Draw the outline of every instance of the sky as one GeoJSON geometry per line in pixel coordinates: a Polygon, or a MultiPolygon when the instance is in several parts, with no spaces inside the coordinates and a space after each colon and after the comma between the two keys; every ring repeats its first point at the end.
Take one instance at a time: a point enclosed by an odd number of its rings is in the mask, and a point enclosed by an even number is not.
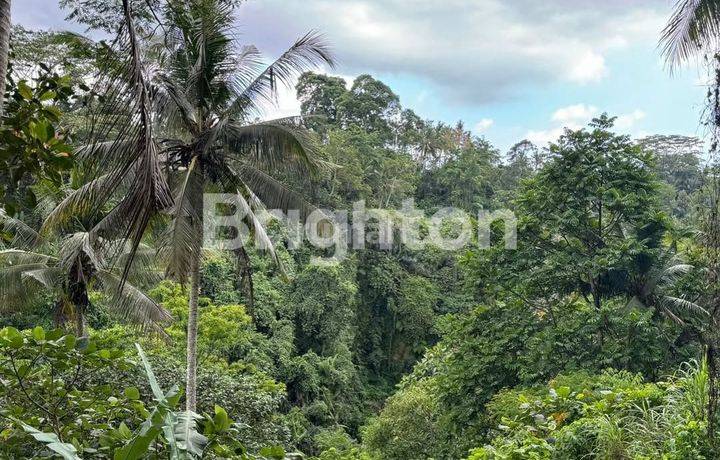
{"type": "MultiPolygon", "coordinates": [[[[486,138],[502,151],[526,138],[542,146],[558,137],[565,126],[576,130],[602,111],[617,117],[616,130],[637,137],[653,134],[704,135],[698,123],[706,89],[700,68],[696,64],[669,73],[658,47],[658,37],[673,8],[673,0],[251,0],[238,9],[239,40],[256,45],[271,60],[309,30],[321,31],[333,47],[339,66],[323,71],[346,78],[349,84],[356,75],[368,73],[388,84],[399,96],[403,107],[414,109],[420,117],[452,123],[462,120],[467,129],[486,138]]],[[[14,22],[29,28],[83,31],[84,26],[66,22],[56,0],[14,0],[12,13],[14,22]]],[[[291,88],[281,92],[277,106],[269,110],[268,116],[299,114],[299,105],[291,88]]]]}

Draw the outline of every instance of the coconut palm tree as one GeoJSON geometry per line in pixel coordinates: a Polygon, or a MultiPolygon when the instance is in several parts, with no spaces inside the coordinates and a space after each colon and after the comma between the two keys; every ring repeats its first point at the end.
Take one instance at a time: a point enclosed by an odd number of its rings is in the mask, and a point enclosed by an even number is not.
{"type": "Polygon", "coordinates": [[[658,263],[641,272],[631,283],[632,301],[637,302],[646,307],[654,309],[657,313],[668,318],[683,327],[687,325],[688,320],[704,322],[709,318],[709,312],[695,301],[679,297],[674,292],[682,277],[693,271],[695,267],[685,263],[669,251],[665,251],[659,258],[658,263]]]}
{"type": "Polygon", "coordinates": [[[720,135],[720,98],[717,91],[720,86],[720,75],[718,71],[720,55],[720,0],[681,0],[676,4],[676,8],[662,35],[663,52],[671,68],[698,55],[704,55],[712,66],[714,80],[708,91],[708,109],[705,115],[707,125],[711,127],[712,145],[710,154],[708,210],[704,218],[704,249],[707,263],[706,274],[708,296],[705,301],[709,314],[706,322],[697,333],[704,345],[709,377],[709,395],[707,407],[708,435],[715,442],[718,421],[717,416],[720,406],[720,316],[720,286],[718,282],[720,278],[720,215],[718,211],[720,200],[720,180],[715,172],[717,167],[717,141],[720,135]]]}
{"type": "Polygon", "coordinates": [[[122,240],[131,242],[120,284],[125,282],[138,247],[152,219],[162,211],[172,207],[172,197],[166,176],[161,168],[160,148],[156,136],[149,72],[143,61],[143,50],[135,30],[130,0],[122,0],[124,18],[112,47],[105,47],[105,52],[99,60],[100,71],[97,76],[93,92],[102,95],[89,109],[89,138],[87,144],[77,149],[75,153],[76,164],[81,165],[83,176],[92,179],[61,201],[45,219],[41,233],[57,232],[76,215],[95,215],[110,202],[115,204],[94,227],[88,230],[94,238],[101,236],[108,241],[122,240]]]}
{"type": "Polygon", "coordinates": [[[189,0],[182,2],[167,2],[161,16],[161,38],[141,43],[134,30],[129,0],[123,0],[125,21],[119,31],[115,46],[108,49],[104,72],[96,84],[97,92],[105,95],[95,113],[91,143],[77,152],[76,158],[95,178],[62,201],[45,220],[44,231],[63,227],[74,215],[92,213],[117,196],[117,204],[89,232],[107,240],[123,239],[131,242],[121,286],[145,231],[159,215],[170,216],[160,253],[167,260],[167,276],[190,284],[187,341],[186,409],[195,410],[197,361],[196,350],[200,263],[203,237],[203,194],[206,190],[234,194],[246,225],[254,232],[255,239],[279,263],[271,242],[257,217],[257,211],[269,208],[310,210],[308,203],[272,176],[277,171],[304,175],[315,172],[320,164],[315,145],[299,117],[258,121],[264,107],[274,102],[279,85],[291,85],[297,75],[320,64],[334,65],[330,51],[321,36],[311,32],[300,38],[277,59],[267,66],[255,46],[237,44],[233,27],[235,2],[224,0],[189,0]],[[169,192],[169,184],[175,184],[174,195],[169,192]]]}
{"type": "Polygon", "coordinates": [[[169,71],[155,76],[159,120],[163,120],[163,132],[171,135],[161,141],[167,168],[179,176],[171,222],[165,240],[165,251],[168,257],[168,275],[181,280],[190,279],[189,316],[187,338],[187,410],[194,410],[196,397],[196,348],[200,261],[203,236],[203,191],[210,190],[235,194],[245,216],[245,221],[277,262],[272,245],[255,214],[263,206],[286,209],[290,207],[308,208],[305,202],[271,175],[279,168],[301,174],[315,171],[319,164],[313,143],[297,118],[255,122],[264,103],[271,102],[279,84],[291,84],[295,76],[321,63],[332,65],[332,57],[320,35],[310,33],[302,37],[269,66],[261,66],[261,53],[253,46],[238,46],[233,39],[234,12],[231,3],[218,0],[191,0],[169,3],[166,12],[166,47],[161,63],[169,71]]]}
{"type": "MultiPolygon", "coordinates": [[[[50,293],[53,301],[52,319],[56,325],[73,329],[79,338],[87,335],[86,314],[91,306],[89,293],[93,290],[98,290],[111,300],[110,304],[111,312],[122,319],[143,329],[162,333],[162,325],[172,319],[168,312],[130,282],[122,282],[122,272],[118,270],[112,260],[113,255],[123,251],[117,245],[103,240],[92,232],[78,231],[55,238],[44,237],[25,222],[2,214],[4,230],[13,234],[12,248],[0,251],[0,304],[3,311],[19,312],[50,293]]],[[[144,247],[140,254],[145,257],[149,250],[144,247]]],[[[142,278],[149,274],[142,270],[142,278]]]]}
{"type": "Polygon", "coordinates": [[[197,355],[196,350],[200,263],[203,237],[203,192],[207,190],[235,194],[246,224],[277,262],[273,247],[255,212],[266,207],[310,209],[307,203],[271,175],[281,167],[288,173],[303,174],[315,172],[320,164],[314,144],[298,117],[257,122],[264,107],[275,99],[279,84],[291,85],[297,75],[322,63],[332,65],[331,53],[320,35],[311,32],[300,38],[275,61],[265,66],[259,51],[253,45],[238,46],[233,28],[235,3],[225,0],[190,0],[182,2],[167,2],[161,16],[162,38],[141,43],[134,30],[129,0],[123,0],[125,23],[121,26],[115,46],[107,51],[106,72],[97,80],[97,92],[106,95],[97,109],[91,143],[78,151],[76,157],[95,178],[60,203],[47,218],[43,230],[60,228],[76,214],[91,213],[118,196],[117,203],[89,233],[108,240],[123,239],[132,243],[120,286],[128,275],[131,261],[146,229],[159,214],[170,216],[160,253],[167,259],[167,275],[184,283],[189,279],[189,315],[187,337],[187,410],[195,410],[197,355]],[[168,189],[170,182],[175,184],[174,200],[168,189]]]}

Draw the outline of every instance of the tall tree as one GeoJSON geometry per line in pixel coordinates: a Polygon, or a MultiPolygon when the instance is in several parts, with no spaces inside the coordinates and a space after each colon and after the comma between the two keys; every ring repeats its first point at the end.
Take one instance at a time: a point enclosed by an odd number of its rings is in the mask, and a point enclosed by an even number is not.
{"type": "Polygon", "coordinates": [[[9,47],[11,27],[11,0],[0,0],[0,120],[3,115],[3,111],[5,87],[5,83],[7,75],[9,51],[9,47]]]}
{"type": "Polygon", "coordinates": [[[709,166],[710,175],[707,211],[703,220],[704,245],[707,267],[707,288],[709,294],[705,306],[711,315],[701,335],[705,349],[709,375],[708,420],[708,434],[714,441],[720,406],[720,317],[720,178],[718,174],[718,150],[720,146],[720,0],[681,0],[676,5],[676,9],[662,33],[663,52],[671,69],[695,56],[706,56],[713,81],[707,93],[707,107],[703,121],[709,128],[711,139],[709,166]]]}
{"type": "Polygon", "coordinates": [[[549,160],[536,176],[525,184],[518,199],[519,207],[526,216],[521,220],[519,234],[532,235],[532,241],[520,245],[525,256],[514,258],[521,264],[531,264],[523,268],[515,267],[516,272],[532,273],[539,283],[553,285],[556,292],[564,289],[567,293],[577,290],[590,295],[595,306],[600,309],[603,298],[622,290],[638,264],[654,260],[665,228],[656,193],[659,185],[653,172],[653,156],[631,142],[628,136],[621,136],[610,132],[614,120],[604,115],[592,121],[590,130],[567,131],[556,143],[551,145],[549,160]]]}
{"type": "Polygon", "coordinates": [[[120,28],[116,46],[108,50],[105,65],[108,72],[96,83],[106,96],[97,110],[97,122],[92,144],[78,152],[84,168],[96,171],[96,178],[57,207],[49,217],[52,222],[81,211],[101,206],[114,196],[120,195],[117,204],[92,231],[107,238],[120,236],[133,242],[125,267],[126,276],[144,232],[161,211],[172,218],[159,250],[167,260],[167,276],[190,284],[187,353],[186,405],[189,411],[196,407],[197,328],[200,267],[203,236],[203,192],[208,189],[235,194],[248,226],[277,262],[272,244],[254,212],[265,207],[311,209],[304,200],[270,175],[284,166],[289,172],[304,174],[315,171],[319,165],[314,144],[297,117],[255,122],[266,104],[274,102],[279,84],[289,85],[301,73],[321,63],[333,64],[329,49],[320,35],[311,32],[299,39],[273,63],[264,66],[259,50],[251,45],[239,46],[234,40],[234,0],[191,0],[184,2],[166,2],[159,18],[164,41],[141,41],[134,27],[134,14],[129,0],[123,0],[124,21],[120,28]],[[143,61],[150,56],[158,65],[148,66],[143,61]],[[168,183],[177,184],[173,199],[168,183]]]}
{"type": "Polygon", "coordinates": [[[261,67],[260,52],[253,46],[236,46],[233,40],[234,7],[229,3],[219,0],[193,0],[183,3],[168,3],[165,12],[168,48],[161,59],[168,71],[157,75],[153,81],[157,89],[156,106],[163,131],[168,137],[163,140],[166,167],[179,177],[171,223],[164,240],[164,252],[168,258],[168,275],[183,281],[189,277],[190,291],[187,339],[187,410],[195,410],[196,398],[198,289],[203,235],[203,192],[212,186],[212,190],[236,194],[247,224],[275,257],[272,245],[254,213],[264,206],[286,209],[294,206],[309,209],[301,198],[272,177],[271,173],[284,165],[291,171],[304,174],[318,168],[313,142],[301,127],[301,119],[291,118],[257,122],[251,122],[262,110],[262,104],[273,99],[278,84],[290,84],[295,76],[321,63],[333,64],[327,45],[318,34],[306,34],[269,66],[261,67]]]}

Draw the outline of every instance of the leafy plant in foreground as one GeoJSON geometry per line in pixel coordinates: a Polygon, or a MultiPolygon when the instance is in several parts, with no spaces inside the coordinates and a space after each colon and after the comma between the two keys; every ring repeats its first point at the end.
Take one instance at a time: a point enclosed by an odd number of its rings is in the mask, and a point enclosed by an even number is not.
{"type": "Polygon", "coordinates": [[[162,457],[171,459],[222,458],[252,459],[282,458],[285,452],[280,448],[262,448],[258,456],[251,454],[237,440],[238,428],[221,407],[215,406],[212,416],[177,410],[182,393],[176,385],[166,391],[162,390],[141,346],[135,345],[153,395],[153,405],[143,403],[139,389],[131,386],[117,392],[110,384],[98,384],[95,380],[104,380],[104,372],[121,370],[129,371],[136,365],[119,350],[97,349],[94,342],[63,334],[61,330],[47,331],[39,327],[29,331],[19,331],[13,328],[0,329],[0,454],[14,458],[24,458],[32,455],[44,457],[59,455],[68,460],[83,458],[125,460],[162,457]],[[38,441],[48,450],[38,452],[38,441]],[[128,426],[138,426],[133,432],[128,426]]]}

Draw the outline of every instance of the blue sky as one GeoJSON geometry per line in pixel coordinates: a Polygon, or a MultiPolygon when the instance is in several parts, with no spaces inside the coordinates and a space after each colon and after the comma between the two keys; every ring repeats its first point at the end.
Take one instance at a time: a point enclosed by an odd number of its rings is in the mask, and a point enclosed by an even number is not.
{"type": "MultiPolygon", "coordinates": [[[[420,116],[452,123],[461,120],[478,135],[482,135],[503,151],[525,137],[541,145],[556,137],[564,126],[577,128],[602,111],[618,116],[618,130],[637,137],[649,134],[703,135],[698,122],[705,92],[698,69],[692,66],[671,74],[664,68],[657,46],[658,36],[673,7],[669,0],[438,0],[250,0],[239,9],[238,24],[242,40],[255,44],[270,57],[278,55],[298,37],[313,28],[324,32],[334,48],[340,64],[332,73],[349,78],[368,72],[391,86],[405,107],[413,108],[420,116]]],[[[83,30],[82,26],[65,22],[56,0],[14,0],[13,21],[31,28],[83,30]]],[[[290,89],[281,95],[278,106],[269,115],[288,115],[300,111],[290,89]]]]}

